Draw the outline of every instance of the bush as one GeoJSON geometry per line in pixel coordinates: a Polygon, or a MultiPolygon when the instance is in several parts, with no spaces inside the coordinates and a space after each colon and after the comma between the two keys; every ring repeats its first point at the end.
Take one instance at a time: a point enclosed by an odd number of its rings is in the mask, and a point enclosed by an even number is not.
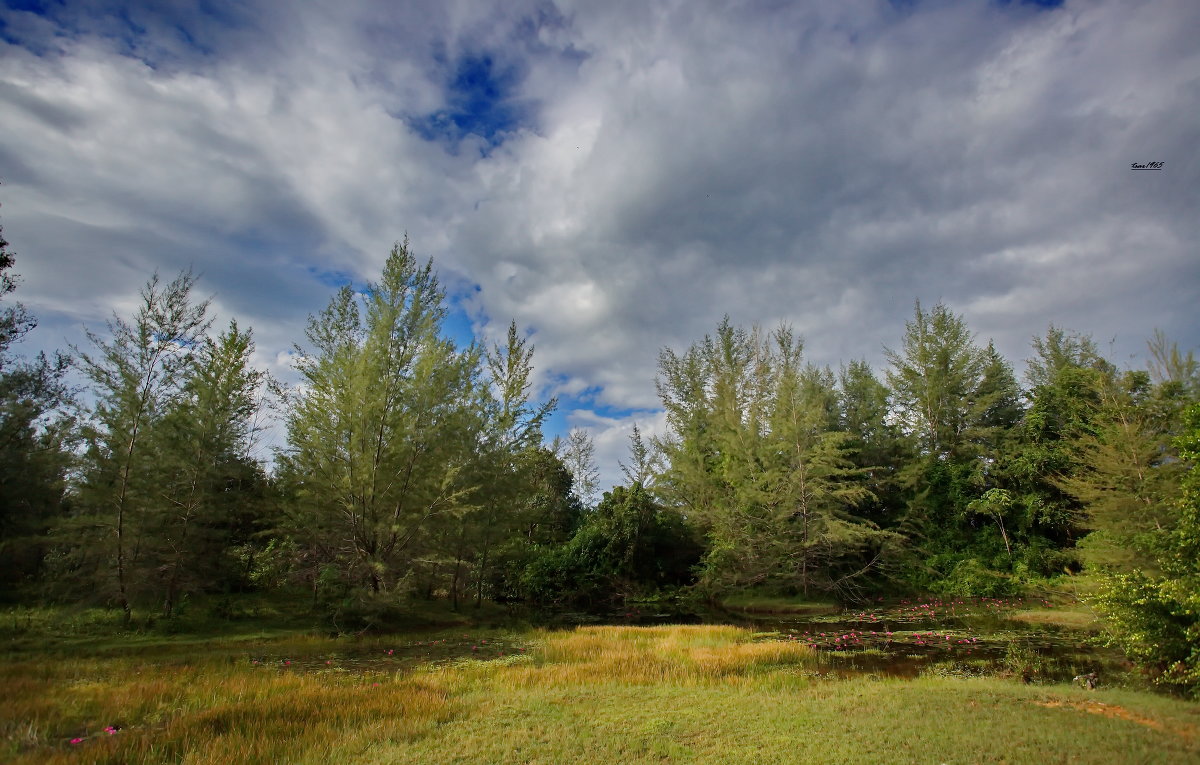
{"type": "Polygon", "coordinates": [[[956,565],[948,576],[933,585],[933,591],[939,594],[972,597],[986,596],[991,597],[1002,597],[1018,594],[1020,588],[1012,577],[993,570],[974,558],[965,558],[956,565]]]}

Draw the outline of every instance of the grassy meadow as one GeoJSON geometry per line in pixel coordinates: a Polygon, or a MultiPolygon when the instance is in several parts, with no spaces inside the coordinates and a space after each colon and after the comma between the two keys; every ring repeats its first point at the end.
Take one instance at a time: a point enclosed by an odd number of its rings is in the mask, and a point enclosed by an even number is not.
{"type": "MultiPolygon", "coordinates": [[[[327,637],[299,629],[205,635],[145,635],[137,640],[83,640],[69,634],[34,641],[14,616],[0,676],[0,761],[15,763],[534,763],[599,762],[823,763],[834,762],[923,763],[1200,763],[1200,705],[1135,688],[1102,686],[1094,691],[1063,682],[1023,682],[1019,676],[971,673],[971,654],[930,664],[914,677],[900,677],[829,661],[829,650],[790,633],[731,626],[596,626],[562,630],[481,628],[458,626],[391,635],[327,637]]],[[[852,649],[868,660],[878,648],[861,645],[852,649]]],[[[911,650],[927,640],[921,632],[911,650]]]]}

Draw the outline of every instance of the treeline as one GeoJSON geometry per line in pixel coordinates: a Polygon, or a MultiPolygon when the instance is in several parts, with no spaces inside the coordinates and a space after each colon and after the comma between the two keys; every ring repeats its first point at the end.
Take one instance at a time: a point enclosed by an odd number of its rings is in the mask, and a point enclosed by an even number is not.
{"type": "MultiPolygon", "coordinates": [[[[881,376],[860,360],[834,370],[806,363],[800,338],[785,326],[772,331],[722,324],[687,350],[662,350],[657,381],[668,424],[666,434],[646,442],[635,428],[624,485],[589,505],[596,475],[586,434],[546,446],[541,427],[555,404],[532,397],[533,350],[513,323],[503,345],[460,347],[443,332],[447,298],[429,262],[419,264],[406,241],[392,249],[380,279],[360,292],[344,286],[309,323],[295,361],[302,381],[288,390],[251,365],[252,334],[235,323],[216,333],[190,274],[146,284],[135,316],[114,319],[69,356],[20,362],[7,351],[34,323],[19,305],[7,308],[0,322],[1,447],[0,536],[9,597],[95,603],[169,618],[194,595],[301,589],[339,625],[378,623],[420,599],[599,607],[658,593],[684,591],[713,599],[743,589],[854,600],[879,593],[1012,594],[1085,573],[1126,650],[1173,682],[1195,683],[1199,674],[1200,492],[1194,466],[1200,447],[1200,364],[1156,334],[1145,370],[1118,369],[1088,337],[1052,327],[1034,345],[1022,382],[991,344],[979,344],[962,318],[942,305],[916,309],[881,376]],[[251,456],[255,436],[272,407],[288,433],[271,471],[251,456]],[[69,361],[86,381],[86,391],[69,391],[64,381],[69,361]]],[[[13,264],[4,242],[2,273],[13,264]]]]}

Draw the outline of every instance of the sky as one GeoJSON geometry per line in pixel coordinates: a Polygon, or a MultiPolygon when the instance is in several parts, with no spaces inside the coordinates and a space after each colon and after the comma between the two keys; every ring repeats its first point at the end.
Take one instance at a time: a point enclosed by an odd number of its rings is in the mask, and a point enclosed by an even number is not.
{"type": "Polygon", "coordinates": [[[84,327],[101,332],[108,317],[132,315],[147,278],[194,268],[220,326],[232,318],[255,331],[255,365],[292,382],[293,347],[339,285],[376,280],[392,244],[407,235],[419,259],[432,258],[453,307],[448,333],[499,341],[513,319],[536,348],[537,397],[560,400],[547,437],[583,426],[594,439],[603,489],[618,482],[633,423],[650,436],[664,427],[654,382],[660,349],[683,350],[712,332],[725,314],[742,326],[789,324],[804,337],[807,360],[829,366],[864,358],[883,376],[885,346],[897,347],[916,301],[946,304],[1023,372],[1032,339],[1051,324],[1089,334],[1118,365],[1144,363],[1146,339],[1158,328],[1185,349],[1200,347],[1200,4],[1190,0],[1053,2],[832,0],[812,2],[465,0],[362,1],[8,0],[0,9],[0,218],[22,280],[15,295],[40,321],[18,352],[86,347],[84,327]]]}

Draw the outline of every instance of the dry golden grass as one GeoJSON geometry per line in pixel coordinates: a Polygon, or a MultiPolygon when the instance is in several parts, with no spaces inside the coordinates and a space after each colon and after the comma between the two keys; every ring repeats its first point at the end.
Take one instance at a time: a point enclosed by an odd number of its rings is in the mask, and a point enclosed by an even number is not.
{"type": "Polygon", "coordinates": [[[698,626],[626,627],[587,627],[568,632],[539,632],[541,643],[536,660],[489,671],[495,681],[523,686],[567,685],[601,683],[640,685],[668,682],[679,684],[708,683],[756,674],[773,669],[806,664],[815,659],[812,649],[795,643],[777,642],[753,642],[753,633],[740,627],[716,625],[698,626]]]}
{"type": "Polygon", "coordinates": [[[288,672],[221,661],[171,666],[116,660],[103,667],[92,661],[59,660],[56,666],[9,664],[0,680],[0,721],[6,721],[0,731],[13,762],[73,763],[228,762],[332,761],[338,759],[332,747],[339,752],[409,739],[450,718],[453,712],[449,690],[434,676],[288,672]],[[120,729],[115,735],[105,732],[111,726],[120,729]]]}
{"type": "Polygon", "coordinates": [[[1098,616],[1089,609],[1032,609],[1021,611],[1017,611],[1007,615],[1010,619],[1036,625],[1055,626],[1079,630],[1098,631],[1102,628],[1102,623],[1098,616]]]}

